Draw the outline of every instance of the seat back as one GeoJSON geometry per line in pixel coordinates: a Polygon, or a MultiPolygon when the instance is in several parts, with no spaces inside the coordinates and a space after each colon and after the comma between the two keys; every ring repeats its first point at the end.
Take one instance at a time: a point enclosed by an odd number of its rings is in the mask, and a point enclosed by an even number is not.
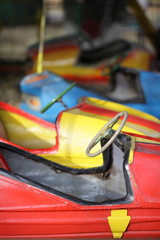
{"type": "Polygon", "coordinates": [[[84,50],[82,49],[79,56],[78,63],[82,64],[86,64],[89,65],[98,63],[101,61],[103,61],[108,58],[111,58],[130,50],[131,48],[131,44],[127,41],[120,39],[110,42],[107,43],[102,46],[94,47],[90,49],[84,50]]]}

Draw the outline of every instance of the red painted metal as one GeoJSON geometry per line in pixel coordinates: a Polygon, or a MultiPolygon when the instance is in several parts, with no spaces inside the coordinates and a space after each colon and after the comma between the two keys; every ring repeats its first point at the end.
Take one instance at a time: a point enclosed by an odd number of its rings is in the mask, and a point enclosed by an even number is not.
{"type": "MultiPolygon", "coordinates": [[[[53,194],[28,184],[6,176],[0,173],[0,190],[1,194],[0,201],[0,238],[45,238],[112,238],[112,233],[108,222],[108,218],[111,214],[111,210],[126,209],[128,210],[128,216],[131,216],[131,220],[126,230],[123,235],[123,238],[134,238],[138,239],[143,238],[160,239],[160,191],[158,186],[160,177],[160,139],[151,139],[157,141],[157,143],[149,143],[150,138],[143,136],[147,143],[136,142],[134,152],[133,163],[129,164],[128,167],[130,175],[130,179],[133,192],[133,201],[127,204],[111,205],[99,205],[95,206],[83,205],[53,194]]],[[[1,108],[5,109],[7,107],[9,111],[12,111],[23,115],[32,119],[49,128],[55,128],[55,125],[44,121],[30,115],[20,110],[2,103],[1,108]]],[[[4,166],[5,161],[1,155],[0,158],[0,162],[6,170],[8,166],[4,166]]],[[[131,134],[135,136],[139,135],[131,134]]]]}
{"type": "Polygon", "coordinates": [[[147,148],[147,144],[137,143],[134,155],[134,162],[129,166],[134,198],[132,203],[112,206],[87,206],[78,204],[52,194],[41,190],[34,187],[0,175],[0,189],[1,193],[0,206],[0,237],[2,238],[6,237],[10,238],[15,237],[39,237],[44,238],[48,237],[65,238],[79,238],[86,237],[84,238],[99,237],[112,238],[111,230],[110,229],[107,218],[111,214],[111,210],[115,209],[128,209],[128,215],[131,216],[131,220],[126,232],[123,235],[124,238],[160,238],[160,192],[157,187],[159,179],[159,171],[160,163],[158,153],[160,149],[160,145],[149,144],[149,148],[147,148]],[[142,148],[144,148],[147,153],[142,153],[142,148]]]}

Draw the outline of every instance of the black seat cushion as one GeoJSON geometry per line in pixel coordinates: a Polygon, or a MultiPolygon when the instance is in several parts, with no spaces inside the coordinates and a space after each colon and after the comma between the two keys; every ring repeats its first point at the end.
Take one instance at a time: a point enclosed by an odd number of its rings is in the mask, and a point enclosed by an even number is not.
{"type": "Polygon", "coordinates": [[[116,55],[118,55],[127,51],[131,49],[131,44],[127,41],[119,39],[105,44],[106,45],[95,47],[90,48],[92,49],[87,50],[81,49],[78,61],[78,63],[83,64],[94,64],[100,62],[98,61],[103,61],[104,59],[112,57],[116,55]]]}

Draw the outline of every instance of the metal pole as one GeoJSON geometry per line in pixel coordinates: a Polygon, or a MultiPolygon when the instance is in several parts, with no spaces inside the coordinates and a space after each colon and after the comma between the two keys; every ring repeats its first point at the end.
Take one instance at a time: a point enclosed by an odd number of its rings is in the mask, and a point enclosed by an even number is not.
{"type": "Polygon", "coordinates": [[[37,73],[41,73],[43,69],[43,60],[44,44],[45,34],[46,18],[46,0],[43,0],[42,11],[40,22],[40,30],[39,45],[38,53],[37,62],[37,73]]]}

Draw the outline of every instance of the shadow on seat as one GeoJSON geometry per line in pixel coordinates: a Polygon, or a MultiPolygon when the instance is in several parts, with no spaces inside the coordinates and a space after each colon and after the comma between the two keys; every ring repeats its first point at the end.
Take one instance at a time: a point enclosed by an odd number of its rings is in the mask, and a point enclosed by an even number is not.
{"type": "MultiPolygon", "coordinates": [[[[18,149],[12,146],[0,143],[0,153],[5,160],[11,171],[0,170],[1,175],[2,173],[9,174],[9,177],[16,178],[16,180],[24,182],[31,185],[35,186],[53,194],[84,204],[90,204],[94,205],[101,204],[118,203],[122,202],[125,203],[131,201],[131,196],[132,192],[130,187],[130,183],[128,175],[126,166],[126,162],[128,159],[128,148],[130,145],[130,141],[129,139],[126,141],[128,145],[124,151],[123,147],[119,146],[119,142],[111,144],[111,162],[110,167],[101,172],[96,173],[95,168],[92,173],[88,174],[80,174],[72,173],[72,169],[67,168],[61,165],[56,164],[56,163],[51,166],[47,165],[44,159],[35,155],[26,152],[18,149]]],[[[123,135],[122,137],[122,143],[124,140],[123,135]]]]}

